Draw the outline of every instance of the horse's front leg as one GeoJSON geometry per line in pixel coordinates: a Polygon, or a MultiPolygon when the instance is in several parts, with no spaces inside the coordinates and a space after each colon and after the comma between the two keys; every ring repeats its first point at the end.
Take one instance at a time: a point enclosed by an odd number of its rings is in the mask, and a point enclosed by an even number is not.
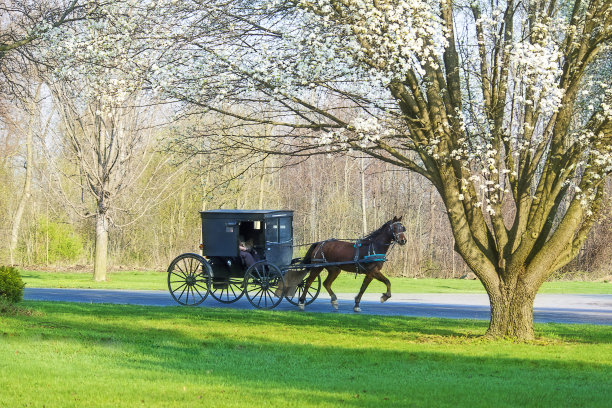
{"type": "Polygon", "coordinates": [[[373,278],[370,274],[367,274],[364,278],[364,279],[359,292],[357,296],[355,297],[355,301],[354,312],[361,312],[361,310],[359,306],[360,301],[363,294],[369,285],[373,278]]]}
{"type": "Polygon", "coordinates": [[[374,278],[385,284],[387,289],[386,293],[383,293],[380,299],[381,303],[383,303],[389,299],[391,298],[391,285],[389,279],[384,276],[380,271],[380,269],[378,269],[373,273],[373,278],[374,278]]]}

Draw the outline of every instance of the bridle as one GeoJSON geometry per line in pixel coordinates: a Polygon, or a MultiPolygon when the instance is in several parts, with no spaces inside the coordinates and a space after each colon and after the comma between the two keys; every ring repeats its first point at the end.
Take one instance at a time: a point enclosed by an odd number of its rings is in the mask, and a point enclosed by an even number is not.
{"type": "Polygon", "coordinates": [[[393,236],[393,241],[398,243],[400,242],[399,238],[399,234],[405,232],[406,230],[402,223],[399,221],[397,221],[390,224],[390,229],[393,236]],[[397,232],[395,227],[398,223],[401,228],[402,229],[398,228],[400,230],[398,231],[397,232]]]}

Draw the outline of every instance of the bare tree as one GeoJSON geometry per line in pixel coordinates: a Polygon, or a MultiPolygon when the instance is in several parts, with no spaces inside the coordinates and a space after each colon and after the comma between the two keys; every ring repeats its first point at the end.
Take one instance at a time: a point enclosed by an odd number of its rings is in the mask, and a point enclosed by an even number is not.
{"type": "Polygon", "coordinates": [[[146,91],[148,78],[155,69],[157,61],[166,53],[170,53],[174,42],[172,33],[173,17],[162,13],[162,2],[155,3],[115,0],[107,2],[94,2],[83,10],[87,18],[63,30],[51,32],[45,37],[47,46],[37,56],[49,66],[46,74],[62,119],[61,140],[62,151],[75,170],[74,174],[65,174],[65,178],[78,186],[91,198],[91,202],[77,203],[67,200],[82,217],[96,217],[96,243],[94,265],[94,280],[104,280],[106,276],[109,228],[115,213],[120,212],[140,216],[164,194],[172,179],[168,177],[160,182],[155,177],[159,169],[173,159],[171,155],[161,158],[152,154],[155,142],[153,129],[164,121],[164,114],[161,110],[147,107],[156,105],[156,99],[146,91]],[[122,200],[122,195],[129,191],[134,194],[130,200],[122,200]],[[93,203],[94,208],[87,208],[93,203]]]}
{"type": "Polygon", "coordinates": [[[33,147],[34,132],[41,126],[36,126],[37,111],[41,85],[38,84],[33,94],[33,99],[28,102],[25,112],[27,117],[25,121],[25,128],[18,123],[14,123],[13,126],[16,129],[20,129],[20,134],[25,136],[25,145],[26,153],[24,166],[26,171],[22,191],[13,219],[9,247],[10,263],[14,265],[14,253],[17,246],[20,227],[25,208],[29,201],[31,196],[33,171],[34,162],[33,157],[33,147]]]}
{"type": "Polygon", "coordinates": [[[62,174],[57,185],[60,193],[71,208],[83,218],[95,218],[95,240],[94,279],[98,281],[106,279],[109,229],[121,213],[131,224],[165,197],[172,181],[172,173],[161,180],[157,179],[161,171],[171,160],[172,156],[161,157],[155,154],[159,140],[154,136],[155,122],[154,116],[159,114],[158,110],[140,108],[134,99],[122,106],[106,107],[100,102],[90,102],[83,106],[79,102],[79,92],[65,85],[56,85],[53,90],[55,101],[60,110],[61,126],[57,142],[61,147],[62,158],[73,165],[66,170],[56,169],[62,174]],[[76,202],[68,192],[70,185],[80,189],[87,198],[76,202]]]}

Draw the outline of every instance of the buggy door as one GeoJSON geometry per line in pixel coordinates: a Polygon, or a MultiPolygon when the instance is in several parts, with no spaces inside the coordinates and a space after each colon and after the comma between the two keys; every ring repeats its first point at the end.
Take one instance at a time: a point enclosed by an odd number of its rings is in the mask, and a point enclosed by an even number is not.
{"type": "Polygon", "coordinates": [[[265,224],[266,250],[266,258],[268,261],[277,265],[289,265],[291,261],[293,249],[293,242],[292,221],[292,217],[274,217],[266,219],[265,224]]]}

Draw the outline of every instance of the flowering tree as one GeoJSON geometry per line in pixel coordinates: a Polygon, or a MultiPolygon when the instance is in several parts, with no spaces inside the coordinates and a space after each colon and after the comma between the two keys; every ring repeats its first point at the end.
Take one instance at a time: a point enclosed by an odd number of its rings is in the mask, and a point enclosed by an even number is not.
{"type": "MultiPolygon", "coordinates": [[[[208,26],[181,51],[190,56],[170,77],[159,69],[158,89],[206,112],[221,113],[233,119],[232,129],[258,124],[274,125],[275,135],[268,151],[295,155],[356,150],[425,176],[435,187],[444,201],[456,243],[456,249],[486,287],[491,306],[490,336],[534,337],[532,311],[536,292],[551,273],[568,263],[577,253],[601,209],[604,179],[612,169],[611,142],[612,92],[601,72],[609,72],[612,25],[611,2],[604,0],[452,1],[448,0],[374,1],[349,0],[237,1],[207,2],[208,26]]],[[[252,146],[241,131],[234,138],[252,146]]]]}
{"type": "Polygon", "coordinates": [[[10,97],[27,93],[27,87],[19,76],[26,74],[31,67],[30,62],[33,58],[33,52],[40,43],[39,38],[51,30],[67,25],[82,18],[81,11],[83,4],[91,0],[23,0],[5,0],[0,6],[0,92],[5,93],[10,97]]]}
{"type": "Polygon", "coordinates": [[[52,0],[46,1],[10,0],[3,3],[0,7],[0,12],[3,20],[8,19],[0,32],[0,58],[4,57],[8,52],[18,49],[27,45],[38,39],[42,35],[51,29],[73,21],[78,18],[76,12],[81,6],[78,0],[56,1],[52,0]]]}
{"type": "Polygon", "coordinates": [[[155,99],[145,91],[151,65],[172,47],[171,20],[160,14],[155,1],[114,0],[105,3],[93,2],[83,9],[87,19],[62,30],[51,30],[45,37],[45,46],[36,56],[48,65],[47,80],[57,108],[61,125],[58,139],[53,143],[62,159],[60,164],[69,163],[68,170],[58,167],[57,190],[75,212],[85,218],[95,218],[94,280],[99,281],[106,280],[109,229],[118,213],[126,213],[133,221],[158,201],[168,188],[173,178],[167,174],[162,181],[156,177],[171,157],[161,158],[154,155],[157,142],[153,129],[162,123],[160,112],[150,106],[155,104],[155,99]],[[88,199],[75,200],[64,190],[71,184],[81,190],[88,199]]]}

